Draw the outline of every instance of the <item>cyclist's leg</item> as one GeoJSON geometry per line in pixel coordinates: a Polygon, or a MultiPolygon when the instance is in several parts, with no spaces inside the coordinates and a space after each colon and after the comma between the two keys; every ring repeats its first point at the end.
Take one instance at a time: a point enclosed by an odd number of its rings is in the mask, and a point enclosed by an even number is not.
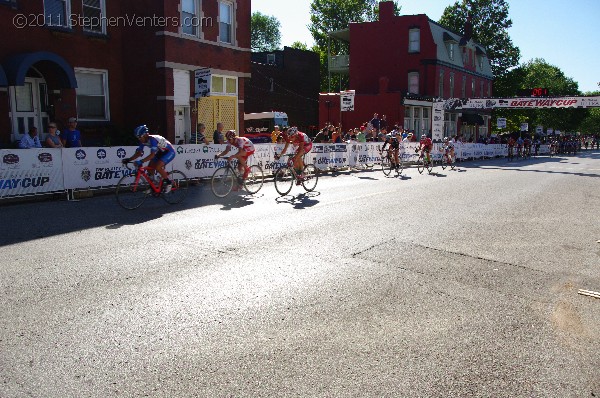
{"type": "Polygon", "coordinates": [[[294,156],[293,160],[293,164],[297,174],[299,175],[302,174],[304,167],[303,157],[305,153],[304,146],[300,145],[294,156]]]}

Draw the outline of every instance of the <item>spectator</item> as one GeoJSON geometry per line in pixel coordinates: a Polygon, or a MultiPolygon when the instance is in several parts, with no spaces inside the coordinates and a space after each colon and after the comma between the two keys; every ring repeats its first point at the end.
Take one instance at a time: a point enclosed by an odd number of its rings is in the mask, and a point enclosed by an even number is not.
{"type": "Polygon", "coordinates": [[[30,127],[28,134],[25,134],[19,142],[18,147],[22,149],[36,148],[40,148],[42,147],[38,136],[38,132],[36,127],[30,127]]]}
{"type": "Polygon", "coordinates": [[[379,128],[381,129],[386,128],[387,130],[388,125],[385,113],[380,120],[379,123],[379,128]]]}
{"type": "Polygon", "coordinates": [[[366,138],[364,126],[361,126],[361,128],[355,130],[358,130],[356,134],[356,140],[359,142],[366,142],[366,138]]]}
{"type": "Polygon", "coordinates": [[[81,135],[80,131],[76,129],[77,125],[77,120],[74,116],[68,119],[68,127],[65,132],[61,136],[61,140],[64,148],[81,147],[81,135]]]}
{"type": "Polygon", "coordinates": [[[216,130],[214,132],[213,136],[213,140],[215,144],[223,144],[225,143],[225,139],[223,133],[223,127],[224,129],[223,123],[219,122],[218,121],[216,130]]]}
{"type": "Polygon", "coordinates": [[[313,142],[318,143],[327,143],[329,142],[328,127],[325,127],[316,135],[313,142]]]}
{"type": "Polygon", "coordinates": [[[331,135],[331,143],[340,143],[342,142],[342,138],[341,129],[340,127],[334,129],[331,135]]]}
{"type": "Polygon", "coordinates": [[[277,139],[280,134],[280,128],[277,124],[276,126],[275,124],[274,129],[271,133],[271,137],[272,143],[276,143],[277,141],[277,139]]]}
{"type": "Polygon", "coordinates": [[[209,144],[205,134],[206,126],[202,123],[198,123],[197,126],[197,131],[194,135],[193,144],[209,144]]]}
{"type": "MultiPolygon", "coordinates": [[[[370,123],[375,131],[375,133],[378,133],[380,128],[380,120],[377,113],[374,113],[373,117],[370,121],[369,123],[370,123]]],[[[375,135],[376,137],[376,134],[375,135]]]]}
{"type": "Polygon", "coordinates": [[[55,122],[51,122],[48,126],[48,134],[45,141],[45,145],[50,148],[63,148],[63,145],[58,135],[59,133],[57,129],[57,126],[55,122]]]}
{"type": "Polygon", "coordinates": [[[403,133],[404,139],[403,137],[402,142],[408,142],[412,141],[413,134],[411,133],[403,133]]]}

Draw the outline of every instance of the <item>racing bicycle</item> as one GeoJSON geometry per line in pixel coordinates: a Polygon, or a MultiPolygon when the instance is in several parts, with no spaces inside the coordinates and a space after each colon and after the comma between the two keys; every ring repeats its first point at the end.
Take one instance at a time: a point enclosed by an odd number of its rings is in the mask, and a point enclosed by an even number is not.
{"type": "Polygon", "coordinates": [[[399,158],[399,163],[395,164],[393,157],[393,150],[388,148],[380,152],[381,156],[381,164],[382,170],[385,176],[389,176],[394,169],[396,172],[396,176],[402,173],[404,166],[400,155],[399,158]],[[384,154],[383,152],[387,152],[384,154]]]}
{"type": "Polygon", "coordinates": [[[264,183],[264,174],[262,168],[258,165],[249,166],[250,170],[246,179],[244,180],[237,168],[237,164],[232,164],[232,161],[227,161],[227,164],[215,170],[211,180],[211,187],[215,196],[222,198],[227,196],[234,188],[238,188],[242,186],[249,194],[256,194],[262,187],[264,183]]]}
{"type": "Polygon", "coordinates": [[[129,171],[118,181],[115,194],[118,202],[125,209],[132,210],[141,206],[148,196],[161,197],[169,204],[176,204],[182,202],[187,195],[189,183],[185,174],[178,170],[173,170],[168,173],[172,186],[169,192],[163,192],[164,179],[156,172],[150,177],[148,167],[140,166],[136,170],[129,167],[129,161],[125,165],[129,171]]]}
{"type": "Polygon", "coordinates": [[[298,185],[302,185],[307,192],[313,191],[316,187],[318,180],[318,169],[312,164],[305,164],[303,172],[304,177],[302,178],[297,174],[292,161],[293,154],[285,154],[288,158],[286,165],[277,170],[274,177],[274,183],[276,191],[282,196],[287,195],[292,189],[294,181],[296,181],[298,185]]]}
{"type": "Polygon", "coordinates": [[[446,150],[442,148],[441,150],[442,154],[442,158],[440,162],[441,164],[442,170],[445,170],[449,166],[451,170],[455,170],[455,161],[451,154],[444,151],[446,150]]]}
{"type": "MultiPolygon", "coordinates": [[[[433,163],[430,154],[430,160],[426,162],[426,159],[423,153],[419,155],[419,158],[417,162],[417,169],[419,173],[420,174],[422,174],[426,169],[428,172],[428,174],[431,174],[433,167],[433,163]]],[[[415,151],[415,153],[419,153],[418,147],[415,151]]]]}

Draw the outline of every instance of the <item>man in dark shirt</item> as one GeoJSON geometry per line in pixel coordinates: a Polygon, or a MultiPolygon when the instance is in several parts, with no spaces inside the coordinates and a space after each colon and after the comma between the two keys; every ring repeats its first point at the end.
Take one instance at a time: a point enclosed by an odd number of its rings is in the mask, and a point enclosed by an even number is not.
{"type": "Polygon", "coordinates": [[[217,128],[214,133],[213,136],[213,140],[215,144],[224,144],[225,140],[224,136],[222,132],[224,127],[222,123],[218,121],[217,126],[217,128]]]}
{"type": "Polygon", "coordinates": [[[370,123],[373,127],[376,133],[379,133],[380,127],[381,129],[380,120],[377,113],[374,113],[374,115],[370,122],[370,123]]]}

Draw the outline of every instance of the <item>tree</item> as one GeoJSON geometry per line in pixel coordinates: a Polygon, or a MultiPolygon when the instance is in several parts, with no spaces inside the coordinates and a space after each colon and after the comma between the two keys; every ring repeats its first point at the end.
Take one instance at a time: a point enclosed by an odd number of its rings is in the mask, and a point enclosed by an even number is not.
{"type": "Polygon", "coordinates": [[[446,7],[439,21],[440,24],[454,31],[464,34],[464,26],[468,15],[471,15],[473,24],[473,40],[486,48],[492,71],[496,79],[501,78],[512,68],[517,66],[520,58],[520,50],[512,42],[507,30],[512,26],[512,21],[509,17],[509,7],[506,0],[463,0],[462,2],[456,1],[454,5],[446,7]]]}
{"type": "Polygon", "coordinates": [[[307,44],[299,41],[295,41],[297,42],[292,43],[290,47],[295,49],[304,50],[308,50],[308,48],[307,44]]]}
{"type": "Polygon", "coordinates": [[[259,12],[254,12],[251,17],[251,50],[256,52],[263,51],[271,51],[279,49],[281,40],[280,25],[281,27],[279,20],[273,16],[268,16],[259,12]]]}
{"type": "MultiPolygon", "coordinates": [[[[310,11],[310,23],[308,27],[312,35],[315,42],[315,47],[319,49],[312,48],[321,55],[321,89],[324,91],[328,90],[329,85],[328,76],[327,60],[328,46],[331,55],[340,55],[349,53],[349,48],[348,43],[333,39],[329,40],[328,33],[334,31],[348,29],[349,22],[364,22],[377,20],[379,3],[378,0],[312,0],[310,11]]],[[[343,89],[348,88],[348,77],[337,75],[332,78],[331,87],[343,89]]],[[[400,6],[394,0],[394,7],[397,15],[400,10],[400,6]]]]}

